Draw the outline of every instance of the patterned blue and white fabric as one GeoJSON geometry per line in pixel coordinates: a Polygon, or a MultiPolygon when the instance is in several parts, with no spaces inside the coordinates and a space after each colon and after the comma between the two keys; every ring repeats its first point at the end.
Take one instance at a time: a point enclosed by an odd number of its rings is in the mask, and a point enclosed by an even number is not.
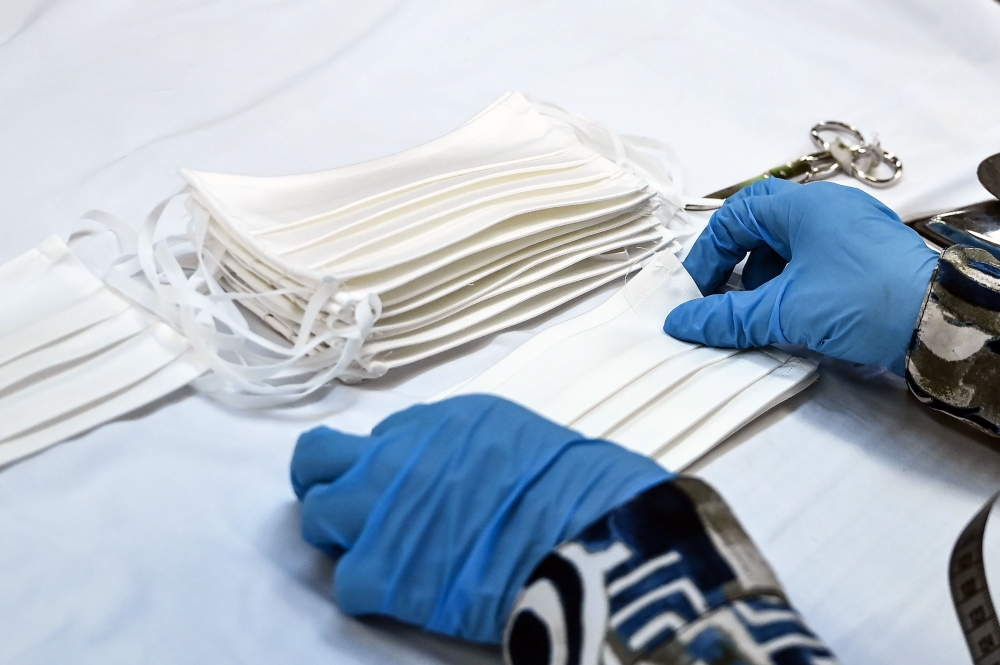
{"type": "Polygon", "coordinates": [[[576,538],[562,544],[540,563],[526,584],[511,615],[504,638],[504,656],[509,665],[831,665],[837,662],[831,652],[807,627],[788,602],[772,571],[719,495],[702,481],[682,477],[653,487],[595,522],[576,538]]]}

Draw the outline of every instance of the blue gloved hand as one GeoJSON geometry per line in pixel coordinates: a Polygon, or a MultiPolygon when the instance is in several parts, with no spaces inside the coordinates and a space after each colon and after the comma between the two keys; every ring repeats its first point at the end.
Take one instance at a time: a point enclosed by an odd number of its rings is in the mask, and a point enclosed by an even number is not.
{"type": "Polygon", "coordinates": [[[469,395],[407,409],[388,417],[367,436],[353,436],[322,427],[301,435],[290,467],[293,487],[302,504],[302,531],[306,541],[334,555],[342,554],[335,573],[337,602],[349,615],[382,614],[434,631],[474,641],[499,643],[506,619],[532,569],[559,543],[580,533],[584,527],[647,488],[672,477],[653,461],[608,442],[588,439],[512,403],[493,396],[469,395]]]}
{"type": "Polygon", "coordinates": [[[664,331],[680,339],[719,347],[745,348],[777,343],[797,344],[847,361],[884,366],[902,376],[908,347],[938,256],[892,210],[859,189],[823,182],[804,185],[773,178],[758,181],[729,198],[715,214],[683,263],[703,294],[710,294],[726,280],[735,266],[750,252],[742,277],[746,291],[712,295],[677,306],[666,318],[664,331]]]}

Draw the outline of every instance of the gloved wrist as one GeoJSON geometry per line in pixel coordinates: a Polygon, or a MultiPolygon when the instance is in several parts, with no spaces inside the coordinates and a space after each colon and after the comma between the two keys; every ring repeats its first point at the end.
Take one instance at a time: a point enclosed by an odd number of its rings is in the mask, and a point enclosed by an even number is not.
{"type": "Polygon", "coordinates": [[[928,259],[922,263],[914,266],[913,280],[906,285],[907,289],[900,302],[896,335],[901,343],[899,351],[886,366],[892,372],[901,377],[905,376],[907,360],[916,330],[920,322],[920,318],[925,307],[932,280],[937,268],[937,262],[928,255],[928,259]]]}
{"type": "Polygon", "coordinates": [[[830,650],[811,632],[789,604],[774,574],[720,496],[701,480],[683,477],[654,486],[597,520],[577,536],[561,544],[536,567],[519,596],[504,634],[504,655],[507,665],[574,663],[588,665],[640,662],[661,665],[701,662],[735,662],[758,665],[792,662],[834,661],[830,650]]]}

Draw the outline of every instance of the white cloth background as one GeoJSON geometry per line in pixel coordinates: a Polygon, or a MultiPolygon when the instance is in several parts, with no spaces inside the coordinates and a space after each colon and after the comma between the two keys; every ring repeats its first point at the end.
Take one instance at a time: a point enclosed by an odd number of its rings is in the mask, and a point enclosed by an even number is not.
{"type": "MultiPolygon", "coordinates": [[[[807,129],[821,119],[840,119],[880,136],[906,163],[900,186],[877,194],[904,215],[986,198],[974,177],[978,160],[1000,149],[1000,5],[990,0],[910,0],[650,2],[385,2],[138,0],[5,0],[0,9],[0,258],[8,261],[95,207],[135,220],[180,185],[179,166],[229,173],[284,174],[330,167],[395,152],[450,131],[507,89],[519,89],[602,121],[620,132],[650,135],[673,144],[686,168],[689,194],[703,194],[808,151],[807,129]]],[[[356,431],[489,365],[530,335],[528,326],[364,387],[337,386],[306,407],[269,415],[240,414],[188,393],[165,401],[0,472],[0,663],[496,663],[498,652],[459,645],[382,622],[358,622],[342,616],[329,599],[330,564],[302,542],[286,470],[296,434],[320,422],[356,431]]],[[[1000,482],[1000,456],[980,438],[922,409],[896,380],[840,365],[826,365],[820,382],[734,437],[700,472],[724,494],[777,570],[796,605],[845,663],[961,663],[968,659],[947,592],[946,569],[950,544],[980,503],[1000,482]]],[[[594,306],[598,296],[561,314],[594,306]]]]}

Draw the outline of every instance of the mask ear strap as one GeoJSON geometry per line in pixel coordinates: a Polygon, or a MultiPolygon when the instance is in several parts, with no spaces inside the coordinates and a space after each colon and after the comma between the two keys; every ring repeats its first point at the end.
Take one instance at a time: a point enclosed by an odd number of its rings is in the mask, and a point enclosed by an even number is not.
{"type": "Polygon", "coordinates": [[[117,217],[101,211],[91,211],[69,238],[110,231],[115,235],[121,253],[97,271],[108,286],[159,317],[186,338],[198,360],[212,370],[194,381],[194,386],[230,405],[253,408],[281,405],[300,400],[336,378],[355,380],[382,375],[387,367],[361,358],[362,347],[382,309],[378,297],[365,293],[345,299],[340,281],[326,278],[316,290],[300,287],[277,289],[256,293],[225,290],[217,281],[223,264],[206,246],[210,213],[190,197],[187,206],[190,216],[185,235],[161,237],[165,212],[174,199],[194,191],[188,185],[156,204],[138,233],[117,217]],[[255,332],[236,303],[292,295],[309,298],[290,347],[255,332]],[[328,310],[333,306],[354,323],[331,320],[328,310]]]}
{"type": "Polygon", "coordinates": [[[66,244],[71,247],[80,236],[105,232],[110,232],[114,235],[120,252],[127,254],[135,254],[137,243],[137,234],[131,226],[116,216],[101,210],[92,210],[82,215],[81,220],[65,240],[66,244]],[[94,224],[87,224],[88,220],[94,224]]]}
{"type": "Polygon", "coordinates": [[[77,246],[80,240],[85,237],[111,233],[115,239],[118,252],[111,256],[106,256],[100,259],[83,252],[74,252],[87,269],[102,279],[119,256],[126,255],[134,255],[137,249],[138,235],[130,225],[118,217],[107,212],[99,210],[90,210],[82,215],[80,219],[65,237],[59,236],[70,250],[77,246]]]}

